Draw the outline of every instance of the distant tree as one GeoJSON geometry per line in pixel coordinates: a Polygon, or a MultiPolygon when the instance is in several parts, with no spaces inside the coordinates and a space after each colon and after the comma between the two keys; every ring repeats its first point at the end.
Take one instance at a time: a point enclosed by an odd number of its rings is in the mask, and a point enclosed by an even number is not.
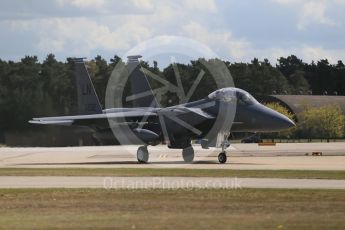
{"type": "Polygon", "coordinates": [[[291,87],[291,93],[297,94],[301,94],[301,93],[305,94],[309,91],[310,87],[309,84],[305,78],[306,73],[305,72],[305,65],[306,65],[302,60],[297,58],[295,55],[291,55],[286,58],[282,57],[278,59],[278,63],[276,66],[279,71],[281,71],[288,81],[291,87]]]}
{"type": "Polygon", "coordinates": [[[284,76],[289,76],[297,71],[303,71],[305,66],[305,63],[300,59],[294,55],[291,55],[285,58],[281,56],[278,60],[277,66],[278,70],[282,72],[284,76]]]}
{"type": "Polygon", "coordinates": [[[290,88],[289,84],[287,80],[281,72],[274,67],[270,65],[268,61],[261,62],[256,58],[252,60],[251,64],[236,63],[229,66],[230,71],[233,77],[236,86],[245,90],[249,92],[255,96],[269,95],[274,92],[282,94],[286,92],[290,92],[290,88]]]}
{"type": "Polygon", "coordinates": [[[345,66],[343,62],[342,61],[338,61],[337,65],[335,66],[336,70],[337,78],[337,89],[338,95],[345,95],[345,66]]]}
{"type": "Polygon", "coordinates": [[[337,78],[336,69],[331,65],[327,59],[324,59],[317,62],[317,63],[319,82],[322,95],[324,91],[326,91],[330,93],[337,91],[337,83],[338,85],[337,78]]]}
{"type": "Polygon", "coordinates": [[[341,60],[335,65],[330,64],[327,59],[321,59],[317,63],[313,62],[305,65],[305,77],[309,84],[312,91],[314,95],[323,95],[325,91],[333,95],[333,92],[337,92],[338,95],[345,95],[345,74],[344,65],[341,60]]]}
{"type": "Polygon", "coordinates": [[[1,63],[4,69],[1,71],[2,75],[0,76],[1,90],[0,94],[4,94],[1,100],[0,113],[1,129],[6,130],[13,128],[21,130],[28,126],[27,121],[32,118],[36,111],[41,111],[41,106],[44,102],[44,95],[42,94],[43,86],[40,65],[36,56],[27,56],[23,58],[17,63],[10,62],[6,67],[6,63],[1,63]]]}
{"type": "Polygon", "coordinates": [[[158,63],[157,61],[153,61],[153,66],[154,64],[153,69],[156,74],[157,73],[159,72],[158,63]]]}
{"type": "Polygon", "coordinates": [[[330,138],[340,138],[344,136],[345,118],[339,106],[333,105],[330,105],[318,108],[314,108],[306,107],[304,111],[300,114],[301,120],[298,129],[303,133],[310,138],[324,138],[328,140],[328,142],[330,138]]]}
{"type": "Polygon", "coordinates": [[[291,88],[292,89],[291,92],[295,94],[307,94],[310,88],[309,84],[305,78],[305,72],[300,70],[296,70],[296,71],[287,77],[288,81],[290,82],[291,88]]]}
{"type": "Polygon", "coordinates": [[[70,91],[67,89],[69,87],[66,81],[64,67],[66,66],[62,63],[57,61],[53,54],[48,54],[46,58],[43,62],[41,66],[41,76],[43,85],[42,92],[43,96],[44,94],[45,101],[42,105],[43,111],[37,114],[47,116],[52,116],[55,114],[68,114],[69,109],[67,104],[70,99],[69,96],[70,94],[66,91],[70,91]]]}
{"type": "Polygon", "coordinates": [[[105,96],[107,84],[112,70],[105,59],[104,59],[99,55],[92,60],[88,62],[87,63],[88,70],[90,74],[97,94],[101,103],[102,107],[104,107],[105,101],[105,96]]]}

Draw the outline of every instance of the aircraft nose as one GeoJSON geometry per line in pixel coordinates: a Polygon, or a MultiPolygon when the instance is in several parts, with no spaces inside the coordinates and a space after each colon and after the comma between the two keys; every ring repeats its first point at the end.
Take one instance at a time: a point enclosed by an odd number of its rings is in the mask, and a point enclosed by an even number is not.
{"type": "Polygon", "coordinates": [[[266,132],[273,132],[282,131],[290,128],[295,126],[295,123],[290,119],[286,116],[282,114],[263,105],[255,105],[256,109],[254,110],[253,117],[257,118],[255,119],[254,120],[257,126],[260,126],[260,130],[266,132]]]}
{"type": "Polygon", "coordinates": [[[286,116],[282,114],[279,114],[279,118],[277,118],[278,127],[281,129],[288,129],[293,127],[297,125],[290,119],[286,116]]]}
{"type": "Polygon", "coordinates": [[[266,107],[265,111],[269,116],[270,117],[269,128],[273,130],[283,130],[291,128],[295,126],[295,125],[294,121],[293,121],[286,116],[278,112],[266,107]]]}

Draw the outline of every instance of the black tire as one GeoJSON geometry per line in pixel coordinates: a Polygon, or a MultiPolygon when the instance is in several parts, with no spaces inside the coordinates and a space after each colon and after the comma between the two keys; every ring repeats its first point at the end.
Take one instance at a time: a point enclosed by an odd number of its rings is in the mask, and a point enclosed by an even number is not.
{"type": "Polygon", "coordinates": [[[225,152],[221,152],[218,156],[218,160],[220,164],[222,164],[226,163],[227,159],[226,153],[225,152]]]}
{"type": "Polygon", "coordinates": [[[185,163],[192,163],[194,159],[194,151],[193,147],[189,146],[191,147],[184,148],[182,152],[183,160],[184,158],[185,163]]]}
{"type": "Polygon", "coordinates": [[[142,146],[138,148],[137,153],[137,159],[139,163],[147,163],[149,159],[149,155],[148,150],[146,146],[142,146]]]}

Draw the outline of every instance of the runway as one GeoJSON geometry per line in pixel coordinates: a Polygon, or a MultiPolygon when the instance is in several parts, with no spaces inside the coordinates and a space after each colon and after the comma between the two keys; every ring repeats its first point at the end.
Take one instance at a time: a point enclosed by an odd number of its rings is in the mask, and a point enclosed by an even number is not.
{"type": "Polygon", "coordinates": [[[234,144],[227,150],[228,162],[222,165],[218,164],[217,157],[220,149],[202,149],[197,144],[195,147],[195,162],[192,164],[185,164],[182,159],[181,150],[175,150],[169,149],[165,146],[149,146],[150,155],[149,164],[138,164],[136,160],[136,154],[137,146],[110,146],[88,147],[41,148],[0,148],[0,168],[14,167],[19,168],[59,168],[63,167],[100,168],[175,168],[222,169],[267,169],[276,170],[280,169],[301,170],[345,170],[345,143],[292,143],[290,144],[278,144],[275,146],[259,146],[256,144],[234,144]],[[311,156],[312,152],[322,152],[324,156],[311,156]]]}
{"type": "MultiPolygon", "coordinates": [[[[182,159],[180,150],[169,149],[165,146],[159,146],[149,147],[150,155],[150,164],[138,164],[136,160],[136,150],[138,146],[111,146],[89,147],[41,148],[0,148],[0,168],[63,168],[67,167],[74,168],[163,168],[218,169],[277,170],[281,169],[300,170],[345,170],[345,143],[292,143],[290,144],[278,144],[274,146],[259,146],[255,144],[235,144],[226,152],[230,160],[225,164],[219,164],[217,160],[219,149],[202,149],[199,145],[194,146],[196,158],[194,164],[185,164],[182,159]],[[324,156],[311,156],[313,152],[322,152],[324,156]]],[[[132,189],[159,188],[171,189],[176,188],[223,188],[227,189],[248,188],[331,189],[345,189],[345,180],[292,179],[254,178],[219,178],[197,177],[108,177],[70,176],[66,177],[60,176],[0,176],[0,188],[105,188],[109,189],[128,188],[132,189]]]]}
{"type": "Polygon", "coordinates": [[[200,177],[126,177],[70,177],[42,176],[21,176],[17,177],[9,176],[0,176],[0,188],[93,188],[116,189],[208,189],[212,188],[231,189],[254,188],[268,188],[291,189],[345,189],[345,180],[330,180],[308,179],[283,179],[261,178],[222,178],[200,177]]]}

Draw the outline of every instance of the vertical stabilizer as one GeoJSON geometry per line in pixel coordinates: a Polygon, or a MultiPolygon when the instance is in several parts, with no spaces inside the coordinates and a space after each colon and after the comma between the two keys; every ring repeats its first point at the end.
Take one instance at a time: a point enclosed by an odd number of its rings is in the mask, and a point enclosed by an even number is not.
{"type": "Polygon", "coordinates": [[[133,106],[138,107],[158,107],[158,104],[155,98],[147,78],[143,72],[142,73],[141,68],[139,60],[142,56],[138,55],[134,56],[127,56],[128,60],[127,65],[128,66],[129,78],[131,86],[131,90],[133,101],[133,106]]]}
{"type": "Polygon", "coordinates": [[[75,74],[77,83],[78,99],[78,104],[79,114],[82,115],[94,114],[98,114],[102,113],[102,109],[97,95],[88,72],[84,63],[83,58],[74,58],[75,66],[75,74]]]}

